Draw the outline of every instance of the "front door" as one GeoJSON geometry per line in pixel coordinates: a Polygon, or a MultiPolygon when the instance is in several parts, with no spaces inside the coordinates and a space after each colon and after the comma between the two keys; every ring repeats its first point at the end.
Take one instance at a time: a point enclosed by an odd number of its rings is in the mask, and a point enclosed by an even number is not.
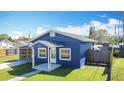
{"type": "Polygon", "coordinates": [[[50,51],[50,62],[52,63],[56,63],[56,48],[51,48],[50,51]]]}

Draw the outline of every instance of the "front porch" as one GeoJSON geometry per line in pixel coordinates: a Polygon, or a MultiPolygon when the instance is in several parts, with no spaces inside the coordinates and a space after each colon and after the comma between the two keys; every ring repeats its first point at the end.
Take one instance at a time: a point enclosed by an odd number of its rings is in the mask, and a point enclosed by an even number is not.
{"type": "Polygon", "coordinates": [[[37,70],[49,72],[54,70],[60,67],[62,66],[60,64],[56,64],[52,63],[54,64],[51,63],[49,69],[48,67],[48,63],[42,63],[44,64],[37,65],[32,68],[37,70]]]}
{"type": "Polygon", "coordinates": [[[43,41],[41,40],[39,41],[38,41],[29,45],[20,47],[19,50],[19,61],[20,59],[23,60],[21,59],[25,60],[29,60],[29,58],[32,62],[32,68],[37,70],[49,72],[60,67],[61,66],[60,64],[56,64],[56,48],[59,47],[63,47],[63,45],[52,43],[47,41],[43,41]],[[46,59],[44,60],[48,59],[47,60],[46,62],[48,63],[43,63],[39,65],[36,64],[37,61],[36,58],[41,60],[46,59]],[[39,46],[36,48],[33,47],[38,44],[42,46],[39,47],[39,46]],[[44,47],[45,46],[47,47],[44,47]]]}
{"type": "Polygon", "coordinates": [[[57,56],[56,52],[56,48],[59,47],[63,47],[63,45],[61,45],[53,43],[46,41],[38,41],[29,46],[30,47],[32,48],[32,68],[37,70],[49,72],[58,68],[62,65],[58,64],[55,63],[57,63],[56,60],[56,54],[57,56]],[[38,65],[36,65],[36,60],[37,62],[36,58],[42,60],[44,59],[45,60],[42,64],[38,65]],[[40,46],[36,47],[34,47],[38,42],[40,46]],[[47,63],[44,63],[45,62],[47,63]]]}

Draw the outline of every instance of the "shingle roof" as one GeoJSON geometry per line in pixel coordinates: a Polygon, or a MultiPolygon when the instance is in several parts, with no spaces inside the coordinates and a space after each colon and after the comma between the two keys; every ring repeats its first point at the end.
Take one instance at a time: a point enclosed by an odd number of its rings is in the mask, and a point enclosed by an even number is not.
{"type": "Polygon", "coordinates": [[[13,45],[14,43],[6,39],[0,41],[1,42],[5,42],[9,44],[13,45]]]}
{"type": "Polygon", "coordinates": [[[49,31],[45,32],[47,33],[42,34],[35,38],[30,41],[33,41],[39,38],[40,37],[44,36],[46,34],[51,32],[52,31],[54,32],[57,33],[70,37],[81,41],[82,42],[97,42],[97,41],[92,39],[86,38],[80,35],[77,35],[65,32],[58,31],[56,30],[53,30],[49,31]]]}

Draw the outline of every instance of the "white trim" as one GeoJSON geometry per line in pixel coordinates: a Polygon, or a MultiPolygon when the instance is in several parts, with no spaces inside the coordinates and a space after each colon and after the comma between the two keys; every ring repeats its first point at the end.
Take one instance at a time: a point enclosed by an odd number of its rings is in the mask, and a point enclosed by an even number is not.
{"type": "Polygon", "coordinates": [[[47,58],[47,49],[45,48],[38,48],[38,58],[41,58],[46,59],[47,58]],[[45,49],[46,53],[45,54],[46,56],[44,57],[40,56],[39,53],[40,49],[45,49]]]}
{"type": "Polygon", "coordinates": [[[18,60],[22,59],[20,57],[20,48],[18,48],[18,60]]]}
{"type": "Polygon", "coordinates": [[[53,58],[51,58],[51,55],[52,51],[51,53],[52,49],[53,48],[55,49],[55,56],[56,54],[56,47],[55,47],[51,47],[50,50],[50,62],[52,63],[56,63],[56,56],[53,60],[53,58]]]}
{"type": "Polygon", "coordinates": [[[26,50],[26,59],[28,59],[28,47],[26,50]]]}
{"type": "Polygon", "coordinates": [[[48,41],[38,40],[40,41],[36,41],[36,42],[31,44],[29,47],[30,47],[38,43],[40,43],[44,45],[44,46],[53,47],[63,47],[63,45],[57,45],[52,43],[48,41]],[[47,43],[47,44],[46,45],[46,43],[47,43]]]}
{"type": "MultiPolygon", "coordinates": [[[[91,41],[86,41],[82,39],[84,38],[80,38],[79,39],[80,35],[76,35],[76,37],[74,37],[70,34],[71,35],[67,35],[70,33],[64,33],[61,31],[51,30],[53,31],[49,31],[42,34],[38,36],[31,40],[31,42],[39,38],[40,37],[41,37],[51,32],[53,32],[66,36],[74,39],[79,40],[83,42],[97,42],[95,43],[99,42],[95,40],[91,41]]],[[[75,34],[74,33],[74,35],[75,35],[75,34]]],[[[88,39],[89,39],[89,38],[88,37],[88,39]]]]}
{"type": "Polygon", "coordinates": [[[48,69],[52,68],[51,67],[50,56],[50,48],[48,46],[48,69]]]}
{"type": "Polygon", "coordinates": [[[71,48],[59,48],[59,59],[62,60],[71,61],[71,48]],[[61,50],[64,49],[69,50],[70,59],[69,57],[69,59],[65,58],[62,58],[61,54],[61,50]]]}
{"type": "Polygon", "coordinates": [[[35,54],[34,56],[35,52],[33,46],[32,48],[32,68],[36,67],[35,66],[35,54]]]}

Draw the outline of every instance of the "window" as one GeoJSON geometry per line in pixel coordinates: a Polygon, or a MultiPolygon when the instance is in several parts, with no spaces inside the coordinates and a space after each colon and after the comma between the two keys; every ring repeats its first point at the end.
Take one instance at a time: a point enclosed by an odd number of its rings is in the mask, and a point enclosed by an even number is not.
{"type": "Polygon", "coordinates": [[[60,48],[60,52],[59,50],[60,54],[60,60],[71,60],[71,48],[60,48]]]}
{"type": "Polygon", "coordinates": [[[46,48],[38,48],[38,58],[46,58],[46,48]]]}

